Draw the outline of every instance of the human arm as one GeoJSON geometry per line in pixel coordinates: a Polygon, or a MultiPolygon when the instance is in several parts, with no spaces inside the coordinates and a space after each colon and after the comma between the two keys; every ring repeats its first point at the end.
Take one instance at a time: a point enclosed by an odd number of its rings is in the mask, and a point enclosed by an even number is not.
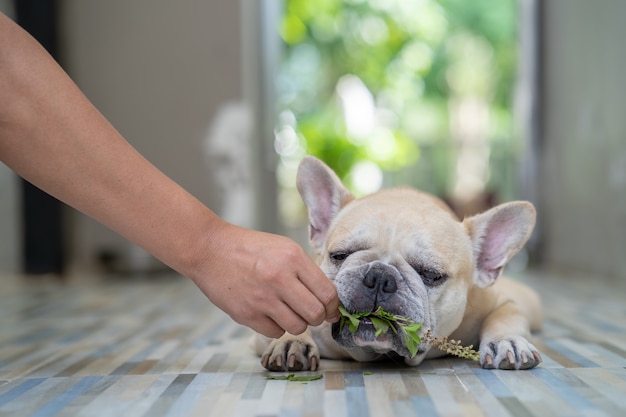
{"type": "Polygon", "coordinates": [[[281,336],[283,330],[298,334],[309,324],[319,324],[325,319],[335,320],[338,300],[333,286],[296,243],[283,237],[240,228],[225,222],[146,160],[111,126],[56,63],[35,40],[5,16],[0,13],[0,160],[38,187],[97,220],[134,242],[174,269],[193,280],[212,302],[225,311],[235,320],[271,337],[281,336]]]}

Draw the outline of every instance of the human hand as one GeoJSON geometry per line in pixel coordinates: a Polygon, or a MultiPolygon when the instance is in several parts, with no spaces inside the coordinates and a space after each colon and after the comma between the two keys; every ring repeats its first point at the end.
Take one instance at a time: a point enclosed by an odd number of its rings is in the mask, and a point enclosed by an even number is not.
{"type": "Polygon", "coordinates": [[[102,223],[143,248],[181,274],[190,277],[209,298],[235,320],[267,336],[278,337],[285,331],[295,334],[303,332],[308,324],[316,325],[325,320],[338,321],[338,297],[334,286],[296,243],[284,237],[243,229],[224,222],[193,196],[161,172],[135,150],[86,98],[71,79],[36,40],[0,12],[0,161],[43,190],[102,223]]]}
{"type": "Polygon", "coordinates": [[[305,331],[308,325],[320,325],[323,321],[336,322],[339,318],[339,301],[335,287],[298,244],[286,237],[249,230],[224,223],[211,234],[206,261],[192,278],[196,284],[212,302],[239,323],[247,326],[268,337],[278,338],[286,331],[292,334],[299,334],[305,331]]]}

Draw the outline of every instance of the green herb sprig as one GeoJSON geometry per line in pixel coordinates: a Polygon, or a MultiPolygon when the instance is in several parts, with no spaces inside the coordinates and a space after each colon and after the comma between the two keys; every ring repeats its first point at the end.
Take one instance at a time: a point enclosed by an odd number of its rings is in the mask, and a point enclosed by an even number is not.
{"type": "Polygon", "coordinates": [[[269,374],[265,376],[267,380],[283,380],[301,382],[309,382],[319,380],[323,378],[323,374],[311,375],[297,375],[293,374],[283,375],[269,375],[269,374]]]}
{"type": "Polygon", "coordinates": [[[412,319],[387,312],[380,306],[374,312],[350,313],[341,305],[339,309],[341,316],[339,324],[341,330],[347,324],[351,333],[355,333],[357,331],[361,318],[368,318],[373,324],[375,331],[375,338],[386,333],[391,329],[396,335],[400,330],[404,336],[405,344],[412,358],[416,355],[422,338],[432,346],[444,351],[449,354],[468,359],[475,360],[479,360],[479,352],[474,350],[472,345],[465,347],[461,346],[461,342],[446,338],[433,337],[430,330],[420,337],[421,323],[415,323],[412,319]]]}
{"type": "Polygon", "coordinates": [[[423,337],[434,347],[436,347],[440,350],[452,355],[471,360],[478,361],[480,357],[479,351],[475,351],[472,345],[466,346],[462,346],[460,340],[449,339],[446,337],[440,338],[432,336],[430,328],[423,337]]]}
{"type": "Polygon", "coordinates": [[[349,329],[352,334],[357,331],[361,318],[367,318],[372,321],[375,331],[375,338],[387,332],[391,329],[396,335],[400,330],[404,336],[405,344],[410,353],[413,358],[417,353],[421,340],[419,333],[422,324],[413,322],[410,318],[396,315],[385,311],[382,307],[378,307],[376,311],[372,312],[356,313],[349,313],[343,306],[339,306],[339,310],[342,316],[340,320],[340,330],[347,322],[349,325],[349,329]]]}

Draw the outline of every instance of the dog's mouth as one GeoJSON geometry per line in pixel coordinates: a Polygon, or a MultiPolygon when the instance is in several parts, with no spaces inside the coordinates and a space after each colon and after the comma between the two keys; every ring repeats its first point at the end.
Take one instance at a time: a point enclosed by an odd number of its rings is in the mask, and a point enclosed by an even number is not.
{"type": "Polygon", "coordinates": [[[357,329],[350,329],[349,324],[334,323],[332,327],[332,335],[334,340],[345,348],[365,348],[374,352],[387,355],[393,353],[403,357],[411,356],[406,347],[400,332],[397,328],[387,330],[389,331],[376,335],[377,331],[371,319],[367,317],[361,317],[357,329]]]}
{"type": "Polygon", "coordinates": [[[391,330],[383,334],[376,336],[376,330],[372,321],[367,318],[361,318],[356,332],[351,332],[347,325],[342,326],[338,323],[332,324],[332,338],[339,344],[348,350],[355,349],[361,349],[366,352],[371,352],[388,357],[398,357],[405,358],[406,362],[416,364],[422,361],[425,355],[429,350],[429,344],[422,342],[417,348],[417,352],[411,352],[408,348],[401,331],[395,332],[391,330]]]}
{"type": "Polygon", "coordinates": [[[393,331],[389,331],[383,334],[376,336],[376,330],[372,321],[368,318],[360,318],[358,327],[355,331],[351,331],[348,324],[334,323],[332,327],[332,333],[334,340],[346,348],[359,347],[370,347],[379,353],[385,353],[389,351],[395,350],[394,346],[398,344],[394,339],[397,339],[397,335],[393,331]]]}
{"type": "MultiPolygon", "coordinates": [[[[349,332],[355,335],[358,333],[366,336],[370,336],[370,333],[375,337],[376,330],[374,324],[370,318],[366,317],[359,318],[359,324],[355,332],[349,332]]],[[[342,324],[339,324],[340,329],[342,324]]]]}
{"type": "Polygon", "coordinates": [[[332,338],[345,349],[358,349],[367,352],[374,352],[381,355],[403,357],[408,361],[419,363],[429,349],[429,345],[421,340],[420,327],[414,328],[416,322],[404,315],[397,312],[382,311],[378,308],[367,314],[344,311],[342,320],[332,325],[332,338]],[[386,326],[381,331],[381,322],[385,322],[386,326]],[[417,344],[414,336],[418,337],[417,344]]]}

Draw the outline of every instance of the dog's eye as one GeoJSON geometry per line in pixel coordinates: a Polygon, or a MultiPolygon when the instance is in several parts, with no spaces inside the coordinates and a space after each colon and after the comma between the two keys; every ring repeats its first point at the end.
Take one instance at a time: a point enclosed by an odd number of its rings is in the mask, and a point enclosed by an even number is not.
{"type": "Polygon", "coordinates": [[[429,269],[419,269],[418,272],[422,280],[427,287],[435,287],[439,285],[443,284],[448,277],[447,275],[435,270],[429,269]]]}
{"type": "Polygon", "coordinates": [[[337,251],[339,252],[333,252],[329,254],[329,257],[333,263],[338,264],[342,262],[349,257],[351,253],[349,252],[341,251],[337,251]]]}

